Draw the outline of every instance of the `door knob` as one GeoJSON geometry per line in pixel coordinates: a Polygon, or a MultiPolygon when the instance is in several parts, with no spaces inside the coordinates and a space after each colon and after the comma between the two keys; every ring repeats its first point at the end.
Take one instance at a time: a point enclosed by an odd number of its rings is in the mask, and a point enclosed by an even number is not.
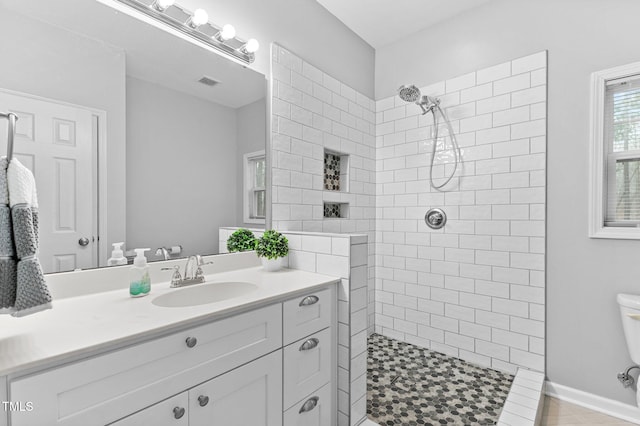
{"type": "Polygon", "coordinates": [[[202,407],[206,406],[209,402],[209,397],[204,395],[200,395],[198,398],[198,402],[201,407],[202,407]]]}
{"type": "Polygon", "coordinates": [[[78,244],[83,247],[88,245],[90,241],[89,240],[88,238],[84,237],[83,237],[78,240],[78,244]]]}

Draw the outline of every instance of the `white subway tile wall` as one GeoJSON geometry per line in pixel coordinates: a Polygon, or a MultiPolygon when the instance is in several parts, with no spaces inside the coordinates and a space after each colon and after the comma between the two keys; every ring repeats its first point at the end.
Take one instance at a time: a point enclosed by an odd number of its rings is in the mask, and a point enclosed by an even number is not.
{"type": "Polygon", "coordinates": [[[313,66],[280,46],[272,44],[272,139],[271,154],[272,186],[272,227],[281,231],[293,231],[366,234],[368,238],[368,255],[367,299],[369,306],[367,323],[369,333],[373,332],[375,221],[376,181],[375,102],[313,66]],[[348,170],[341,171],[348,182],[341,186],[342,191],[324,190],[324,155],[325,149],[348,157],[348,170]],[[324,202],[341,204],[341,218],[324,218],[324,202]]]}
{"type": "MultiPolygon", "coordinates": [[[[375,332],[462,358],[474,363],[514,373],[518,367],[544,372],[545,167],[546,137],[546,51],[421,88],[422,93],[439,97],[460,145],[464,162],[444,192],[435,191],[429,185],[432,121],[431,115],[420,115],[420,109],[394,96],[376,101],[376,151],[375,332]],[[424,224],[424,214],[431,207],[443,208],[448,216],[446,227],[433,231],[424,224]]],[[[432,174],[438,184],[452,171],[451,165],[442,167],[443,155],[438,155],[432,174]]],[[[441,122],[440,134],[449,132],[441,122]]]]}
{"type": "MultiPolygon", "coordinates": [[[[338,290],[338,426],[353,426],[361,423],[366,416],[366,385],[368,317],[367,280],[368,245],[367,235],[329,234],[283,231],[289,242],[289,254],[285,259],[285,267],[340,277],[341,281],[338,290]]],[[[226,243],[228,238],[238,228],[226,227],[219,229],[219,246],[221,252],[226,252],[226,243]]],[[[262,235],[263,230],[253,229],[254,234],[257,238],[262,235]]]]}

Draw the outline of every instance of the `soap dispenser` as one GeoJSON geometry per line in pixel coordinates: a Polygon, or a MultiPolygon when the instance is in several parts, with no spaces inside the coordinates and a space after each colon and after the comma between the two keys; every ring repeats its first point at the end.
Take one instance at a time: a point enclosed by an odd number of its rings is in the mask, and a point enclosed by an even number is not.
{"type": "Polygon", "coordinates": [[[151,250],[148,248],[143,248],[139,249],[135,249],[136,255],[130,271],[130,297],[141,297],[147,295],[150,291],[150,281],[149,268],[147,264],[147,260],[144,254],[145,252],[151,250]]]}
{"type": "Polygon", "coordinates": [[[112,243],[113,249],[111,256],[107,262],[107,266],[126,265],[127,263],[127,259],[124,255],[122,248],[124,242],[112,243]]]}

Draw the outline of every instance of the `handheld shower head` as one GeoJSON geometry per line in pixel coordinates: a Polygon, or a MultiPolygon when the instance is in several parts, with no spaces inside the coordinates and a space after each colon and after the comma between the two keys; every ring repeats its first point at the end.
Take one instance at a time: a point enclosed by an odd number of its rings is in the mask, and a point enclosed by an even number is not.
{"type": "Polygon", "coordinates": [[[414,85],[402,85],[398,90],[399,97],[403,100],[407,102],[418,102],[421,97],[421,93],[419,89],[414,85]]]}
{"type": "Polygon", "coordinates": [[[414,85],[402,85],[398,90],[398,94],[401,99],[407,102],[413,102],[421,108],[423,115],[428,113],[438,106],[439,100],[426,95],[421,95],[419,88],[414,85]]]}

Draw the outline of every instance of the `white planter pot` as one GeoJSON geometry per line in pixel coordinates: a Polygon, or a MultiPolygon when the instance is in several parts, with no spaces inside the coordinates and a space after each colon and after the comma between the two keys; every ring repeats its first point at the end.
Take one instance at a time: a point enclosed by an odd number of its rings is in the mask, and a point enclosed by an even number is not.
{"type": "Polygon", "coordinates": [[[282,266],[282,258],[272,259],[268,259],[264,257],[261,258],[261,259],[264,271],[273,272],[280,270],[282,266]]]}

